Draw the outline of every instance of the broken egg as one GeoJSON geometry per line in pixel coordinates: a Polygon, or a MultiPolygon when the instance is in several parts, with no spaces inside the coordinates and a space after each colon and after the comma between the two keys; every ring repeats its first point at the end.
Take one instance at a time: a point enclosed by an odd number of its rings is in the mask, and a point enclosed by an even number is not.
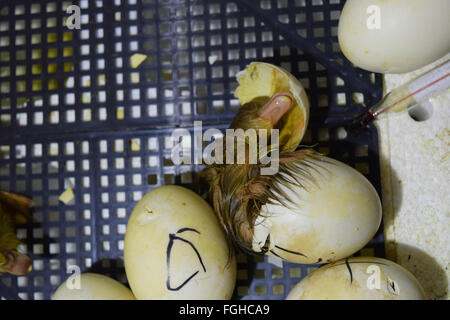
{"type": "Polygon", "coordinates": [[[296,149],[305,133],[309,117],[309,101],[304,88],[296,78],[283,68],[271,64],[260,62],[252,62],[243,70],[239,72],[236,76],[239,85],[235,91],[235,95],[239,100],[241,107],[245,108],[247,104],[253,101],[257,101],[263,104],[276,94],[282,92],[290,95],[293,99],[294,105],[278,122],[275,128],[279,130],[279,142],[281,151],[292,151],[296,149]]]}

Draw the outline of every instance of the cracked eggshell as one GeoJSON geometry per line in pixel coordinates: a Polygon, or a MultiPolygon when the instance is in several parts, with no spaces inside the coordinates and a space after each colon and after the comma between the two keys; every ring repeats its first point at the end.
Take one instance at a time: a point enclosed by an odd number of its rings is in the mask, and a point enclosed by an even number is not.
{"type": "Polygon", "coordinates": [[[207,202],[191,190],[178,186],[163,186],[154,189],[147,193],[137,204],[132,212],[128,222],[124,246],[124,258],[126,274],[131,288],[137,299],[230,299],[234,288],[236,276],[236,262],[234,257],[229,261],[229,248],[223,231],[212,209],[207,202]]]}
{"type": "Polygon", "coordinates": [[[236,76],[239,85],[235,91],[235,95],[242,106],[256,98],[263,97],[271,98],[274,94],[283,92],[291,94],[295,101],[294,107],[281,118],[276,128],[280,130],[279,135],[280,143],[282,150],[290,151],[294,151],[299,144],[305,133],[309,118],[309,101],[305,90],[299,81],[285,69],[268,63],[258,62],[251,62],[245,69],[240,71],[236,76]]]}
{"type": "Polygon", "coordinates": [[[385,259],[372,257],[356,257],[338,261],[323,266],[309,274],[294,287],[286,298],[288,300],[327,300],[329,299],[340,300],[346,299],[351,300],[421,300],[425,299],[424,291],[417,279],[408,271],[401,266],[391,261],[385,259]]]}
{"type": "Polygon", "coordinates": [[[346,164],[327,157],[320,157],[321,160],[310,160],[316,162],[313,169],[309,169],[313,179],[303,180],[306,187],[302,188],[295,185],[285,183],[280,186],[289,196],[293,203],[288,207],[275,200],[275,203],[268,203],[262,206],[261,215],[255,223],[253,249],[258,252],[270,234],[270,246],[267,254],[278,256],[290,262],[309,264],[335,261],[349,256],[364,247],[374,236],[380,225],[382,216],[380,199],[375,189],[367,179],[360,173],[346,164]]]}
{"type": "Polygon", "coordinates": [[[52,300],[136,300],[130,289],[125,286],[121,283],[104,275],[92,273],[85,273],[80,275],[79,282],[80,286],[79,290],[75,288],[69,289],[67,283],[73,280],[70,278],[60,285],[52,297],[52,300]]]}
{"type": "Polygon", "coordinates": [[[348,0],[345,4],[340,17],[338,29],[338,39],[343,54],[354,64],[359,67],[370,71],[384,73],[400,73],[409,72],[424,66],[438,59],[450,51],[450,38],[448,34],[450,27],[450,21],[448,17],[450,10],[450,1],[446,0],[348,0]],[[378,19],[379,25],[375,24],[378,19]]]}

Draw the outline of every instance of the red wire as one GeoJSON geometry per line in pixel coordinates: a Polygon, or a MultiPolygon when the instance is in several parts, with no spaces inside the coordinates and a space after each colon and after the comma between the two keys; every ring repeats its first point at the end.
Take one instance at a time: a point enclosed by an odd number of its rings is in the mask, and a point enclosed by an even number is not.
{"type": "Polygon", "coordinates": [[[423,87],[415,91],[401,99],[377,112],[377,114],[379,114],[394,106],[412,96],[422,91],[440,81],[444,79],[450,75],[450,73],[447,73],[447,74],[437,79],[423,87]]]}

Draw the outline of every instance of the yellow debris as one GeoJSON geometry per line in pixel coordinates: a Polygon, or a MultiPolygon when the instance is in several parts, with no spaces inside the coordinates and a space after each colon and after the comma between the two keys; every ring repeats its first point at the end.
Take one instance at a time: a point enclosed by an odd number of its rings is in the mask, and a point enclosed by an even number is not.
{"type": "Polygon", "coordinates": [[[148,55],[136,53],[131,56],[131,65],[134,69],[138,67],[142,62],[146,60],[147,56],[148,55]]]}
{"type": "Polygon", "coordinates": [[[74,197],[73,189],[72,188],[68,188],[59,196],[59,200],[63,202],[64,204],[68,204],[74,197]]]}
{"type": "Polygon", "coordinates": [[[134,139],[131,139],[130,143],[131,143],[130,147],[131,151],[135,152],[140,151],[140,146],[138,142],[134,139]]]}
{"type": "Polygon", "coordinates": [[[119,121],[120,120],[124,119],[124,109],[122,108],[118,108],[116,111],[116,117],[119,121]]]}
{"type": "Polygon", "coordinates": [[[208,57],[208,61],[211,66],[213,64],[217,61],[218,57],[219,56],[212,55],[208,57]]]}

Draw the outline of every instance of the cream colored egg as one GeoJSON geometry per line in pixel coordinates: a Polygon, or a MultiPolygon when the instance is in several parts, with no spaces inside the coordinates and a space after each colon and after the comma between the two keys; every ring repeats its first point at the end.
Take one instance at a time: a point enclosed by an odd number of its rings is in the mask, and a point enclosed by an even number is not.
{"type": "Polygon", "coordinates": [[[426,298],[423,289],[420,284],[412,274],[401,266],[391,261],[385,259],[370,257],[357,257],[338,261],[334,263],[323,266],[311,273],[297,284],[291,291],[287,297],[287,300],[341,300],[345,299],[350,300],[421,300],[426,298]]]}
{"type": "Polygon", "coordinates": [[[450,51],[450,38],[448,34],[450,29],[450,19],[448,18],[450,10],[450,0],[347,0],[340,16],[338,31],[339,44],[343,53],[352,63],[361,68],[375,72],[386,73],[400,73],[409,72],[424,66],[438,59],[450,51]]]}
{"type": "Polygon", "coordinates": [[[192,191],[179,186],[163,186],[154,189],[149,192],[138,202],[131,215],[128,223],[125,237],[124,252],[125,267],[128,280],[133,292],[138,299],[230,299],[233,292],[236,275],[236,262],[233,255],[229,261],[229,247],[225,236],[211,207],[198,195],[192,191]]]}
{"type": "Polygon", "coordinates": [[[100,274],[90,273],[84,273],[79,276],[79,279],[70,278],[60,285],[52,297],[53,300],[135,300],[133,293],[125,286],[116,280],[100,274]]]}
{"type": "Polygon", "coordinates": [[[276,256],[292,262],[301,263],[323,263],[338,260],[351,255],[361,249],[372,239],[381,224],[381,204],[377,192],[367,179],[357,171],[344,163],[327,157],[320,156],[304,163],[303,168],[310,173],[299,177],[305,187],[286,183],[279,183],[280,187],[290,200],[284,203],[276,200],[263,206],[261,212],[261,216],[255,225],[255,233],[253,247],[255,251],[261,251],[261,247],[269,236],[270,244],[268,254],[276,256]]]}

